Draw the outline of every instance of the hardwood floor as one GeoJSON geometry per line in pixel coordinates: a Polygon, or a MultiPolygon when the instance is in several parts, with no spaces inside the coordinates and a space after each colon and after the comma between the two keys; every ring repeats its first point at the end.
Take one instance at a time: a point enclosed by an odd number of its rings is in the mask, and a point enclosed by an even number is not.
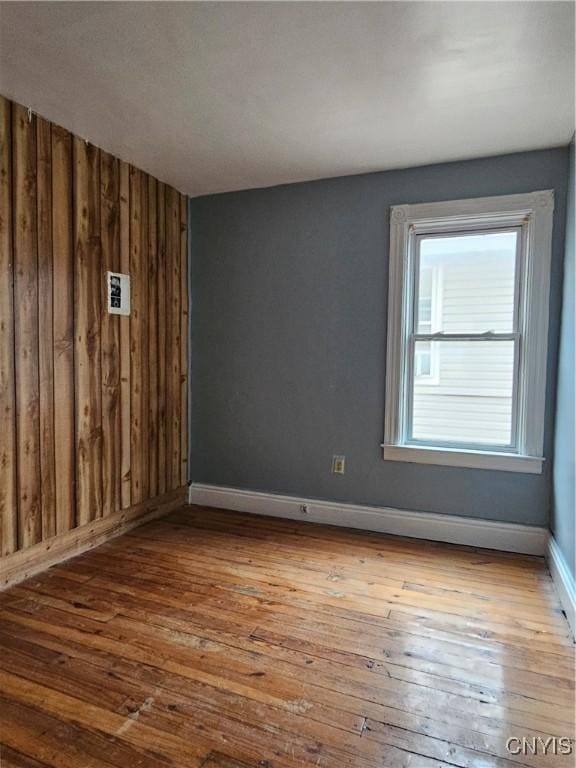
{"type": "Polygon", "coordinates": [[[574,646],[543,560],[533,558],[192,507],[133,531],[0,595],[0,706],[3,768],[185,767],[220,768],[309,766],[313,768],[506,768],[574,765],[574,755],[556,754],[549,736],[574,737],[574,646]],[[514,754],[505,748],[509,737],[536,739],[537,754],[514,754]]]}

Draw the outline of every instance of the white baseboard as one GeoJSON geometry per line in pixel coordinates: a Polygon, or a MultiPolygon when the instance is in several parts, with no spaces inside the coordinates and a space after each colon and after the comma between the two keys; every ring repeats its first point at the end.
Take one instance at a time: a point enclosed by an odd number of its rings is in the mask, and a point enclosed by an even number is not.
{"type": "Polygon", "coordinates": [[[576,585],[575,580],[570,571],[566,560],[555,539],[551,535],[549,538],[547,555],[548,565],[563,608],[565,612],[573,634],[576,638],[576,585]]]}
{"type": "Polygon", "coordinates": [[[417,512],[384,507],[373,507],[280,495],[197,483],[191,483],[189,490],[189,502],[194,504],[265,515],[361,529],[397,535],[541,556],[546,554],[549,534],[547,528],[424,512],[417,512]]]}

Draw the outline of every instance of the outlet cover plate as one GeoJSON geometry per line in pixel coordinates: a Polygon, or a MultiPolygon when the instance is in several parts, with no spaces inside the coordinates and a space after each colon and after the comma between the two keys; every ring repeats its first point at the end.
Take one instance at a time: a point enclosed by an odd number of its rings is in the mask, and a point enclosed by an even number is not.
{"type": "Polygon", "coordinates": [[[334,455],[332,462],[332,473],[335,474],[341,474],[341,475],[345,474],[345,455],[334,455]]]}

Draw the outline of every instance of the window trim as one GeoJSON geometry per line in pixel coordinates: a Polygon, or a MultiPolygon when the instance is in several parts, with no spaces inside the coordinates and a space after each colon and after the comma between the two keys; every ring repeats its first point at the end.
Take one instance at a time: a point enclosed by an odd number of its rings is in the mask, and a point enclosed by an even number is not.
{"type": "Polygon", "coordinates": [[[390,218],[390,255],[384,439],[383,448],[384,459],[389,460],[534,473],[542,472],[543,454],[551,247],[554,200],[554,190],[544,190],[531,193],[420,204],[392,206],[390,218]],[[416,235],[483,229],[487,227],[522,227],[524,235],[524,263],[519,279],[522,285],[520,300],[530,307],[530,313],[522,312],[521,333],[524,347],[533,351],[528,355],[521,355],[518,374],[521,385],[518,392],[517,423],[517,453],[489,450],[409,444],[404,443],[406,372],[405,357],[407,349],[408,313],[412,309],[414,243],[416,235]]]}

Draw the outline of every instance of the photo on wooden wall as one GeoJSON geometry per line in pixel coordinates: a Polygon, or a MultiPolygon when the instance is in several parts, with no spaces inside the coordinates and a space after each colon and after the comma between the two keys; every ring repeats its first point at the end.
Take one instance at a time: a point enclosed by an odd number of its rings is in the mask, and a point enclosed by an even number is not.
{"type": "Polygon", "coordinates": [[[108,314],[112,314],[128,316],[130,313],[130,279],[129,275],[106,271],[107,295],[108,298],[107,307],[108,314]]]}

